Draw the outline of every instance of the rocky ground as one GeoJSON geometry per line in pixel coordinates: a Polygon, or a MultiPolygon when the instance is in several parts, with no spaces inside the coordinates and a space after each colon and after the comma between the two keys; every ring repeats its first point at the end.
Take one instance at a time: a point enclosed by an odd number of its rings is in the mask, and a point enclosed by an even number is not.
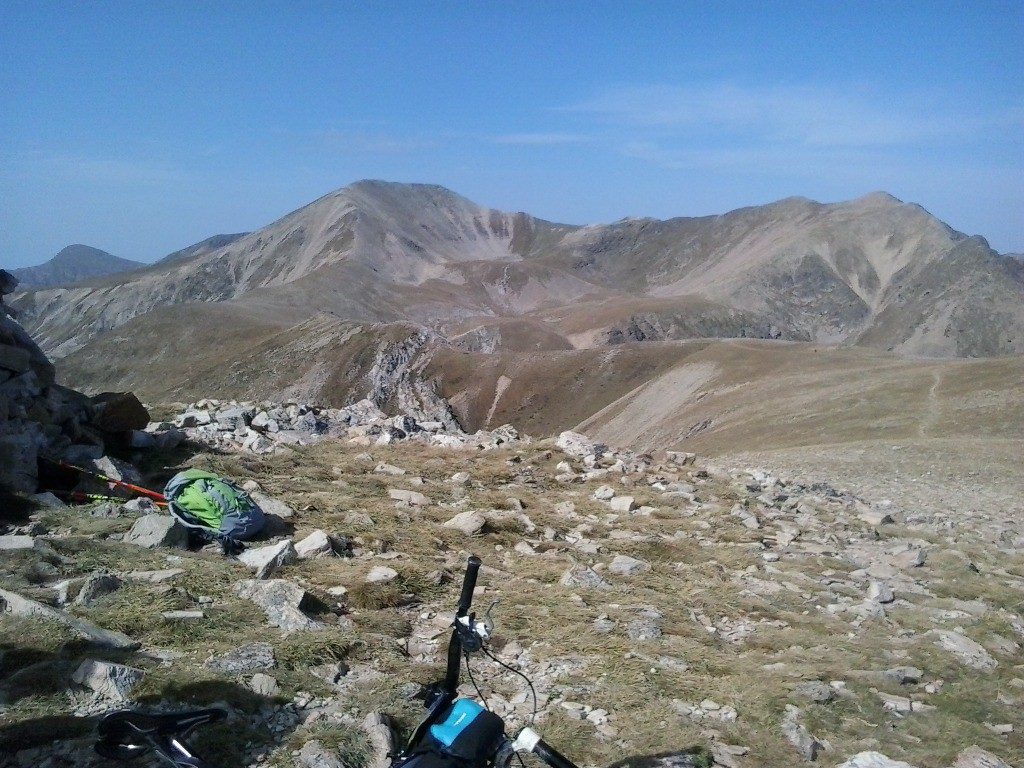
{"type": "MultiPolygon", "coordinates": [[[[1024,612],[1024,523],[1005,487],[990,487],[962,509],[921,491],[890,492],[908,483],[848,482],[882,477],[871,449],[849,459],[864,475],[846,474],[840,462],[816,474],[812,455],[741,456],[713,460],[684,453],[639,455],[607,449],[575,434],[535,442],[508,430],[432,445],[442,426],[419,429],[416,420],[305,430],[320,437],[270,442],[269,410],[256,408],[230,425],[219,413],[238,404],[217,404],[204,432],[138,460],[144,482],[188,464],[248,483],[269,512],[270,526],[242,557],[230,560],[211,548],[188,550],[165,516],[141,502],[46,508],[2,535],[0,766],[109,765],[91,752],[91,734],[100,713],[126,706],[161,711],[216,704],[229,712],[228,723],[210,726],[194,741],[216,766],[369,765],[385,746],[372,713],[387,712],[405,735],[423,712],[416,694],[440,673],[462,570],[470,552],[484,559],[475,605],[482,613],[496,600],[493,658],[475,657],[464,694],[483,699],[514,728],[534,720],[547,739],[582,765],[647,765],[646,757],[704,745],[719,765],[744,767],[818,764],[848,768],[996,768],[1024,762],[1024,612]]],[[[202,429],[197,408],[149,434],[202,429]]]]}

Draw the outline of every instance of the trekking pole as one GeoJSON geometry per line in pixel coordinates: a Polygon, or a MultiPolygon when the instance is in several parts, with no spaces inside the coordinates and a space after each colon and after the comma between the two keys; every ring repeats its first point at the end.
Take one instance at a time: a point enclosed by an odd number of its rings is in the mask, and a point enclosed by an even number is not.
{"type": "Polygon", "coordinates": [[[166,503],[167,499],[161,494],[155,491],[148,489],[106,476],[96,471],[88,470],[65,462],[48,459],[46,460],[63,468],[75,470],[82,473],[96,478],[102,481],[116,485],[140,494],[146,495],[155,500],[166,503]]]}
{"type": "MultiPolygon", "coordinates": [[[[124,503],[129,500],[122,497],[108,496],[103,495],[53,489],[48,489],[45,491],[55,495],[66,497],[75,502],[81,502],[85,503],[95,501],[106,501],[118,503],[124,503]]],[[[153,501],[158,506],[166,506],[166,502],[153,501]]]]}

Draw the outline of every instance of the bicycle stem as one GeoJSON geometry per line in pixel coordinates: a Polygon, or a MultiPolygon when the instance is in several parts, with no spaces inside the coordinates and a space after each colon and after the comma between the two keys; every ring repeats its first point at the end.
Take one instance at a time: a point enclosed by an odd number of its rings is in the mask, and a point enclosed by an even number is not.
{"type": "Polygon", "coordinates": [[[469,557],[462,586],[456,615],[448,648],[446,674],[441,684],[433,686],[428,696],[434,700],[428,700],[428,713],[415,729],[403,751],[403,755],[408,755],[420,742],[431,725],[435,725],[441,714],[456,700],[463,647],[462,636],[463,628],[458,619],[467,615],[470,609],[481,561],[476,555],[469,557]]]}

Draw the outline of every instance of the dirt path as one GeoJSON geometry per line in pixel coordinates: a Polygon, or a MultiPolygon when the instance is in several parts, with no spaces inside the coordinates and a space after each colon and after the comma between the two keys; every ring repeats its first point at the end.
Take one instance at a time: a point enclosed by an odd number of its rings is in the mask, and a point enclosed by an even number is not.
{"type": "Polygon", "coordinates": [[[927,397],[927,410],[919,429],[919,433],[920,437],[925,438],[931,435],[934,427],[938,420],[940,413],[941,403],[938,397],[937,393],[942,381],[941,371],[937,370],[932,371],[933,381],[929,389],[927,397]]]}

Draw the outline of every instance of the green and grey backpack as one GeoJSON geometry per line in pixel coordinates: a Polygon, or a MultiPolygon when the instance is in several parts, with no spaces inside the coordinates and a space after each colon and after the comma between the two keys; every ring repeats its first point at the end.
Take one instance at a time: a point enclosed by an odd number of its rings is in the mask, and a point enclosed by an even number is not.
{"type": "Polygon", "coordinates": [[[225,553],[235,553],[245,548],[240,541],[252,538],[262,530],[265,520],[264,512],[248,494],[234,483],[202,470],[190,469],[178,473],[168,482],[163,492],[168,504],[168,511],[173,517],[190,530],[207,539],[217,541],[223,546],[225,553]]]}

